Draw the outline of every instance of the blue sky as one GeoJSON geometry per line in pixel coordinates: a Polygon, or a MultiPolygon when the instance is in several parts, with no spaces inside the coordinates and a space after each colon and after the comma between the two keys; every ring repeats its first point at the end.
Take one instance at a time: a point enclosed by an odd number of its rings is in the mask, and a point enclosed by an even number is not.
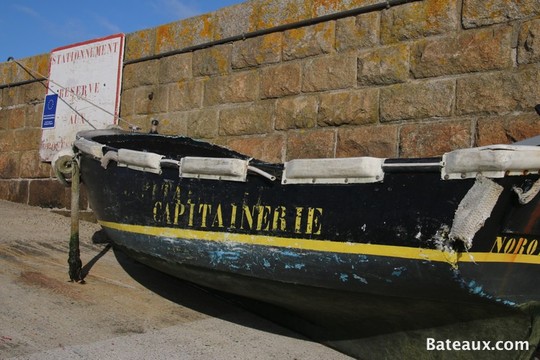
{"type": "Polygon", "coordinates": [[[244,2],[240,0],[84,0],[0,0],[0,62],[4,62],[11,56],[17,59],[47,53],[58,47],[118,33],[129,33],[213,11],[233,4],[244,2]]]}

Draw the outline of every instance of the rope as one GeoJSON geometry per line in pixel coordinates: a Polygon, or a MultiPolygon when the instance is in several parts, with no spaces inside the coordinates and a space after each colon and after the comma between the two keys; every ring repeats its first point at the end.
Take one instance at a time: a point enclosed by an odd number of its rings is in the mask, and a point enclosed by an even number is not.
{"type": "Polygon", "coordinates": [[[540,180],[539,178],[528,191],[524,192],[524,190],[516,186],[512,188],[515,193],[517,194],[519,203],[522,205],[524,205],[530,202],[540,191],[540,180]]]}
{"type": "Polygon", "coordinates": [[[57,153],[54,157],[51,163],[54,171],[57,178],[64,186],[69,187],[71,186],[71,181],[70,176],[72,173],[73,162],[77,160],[74,157],[73,151],[70,149],[64,149],[57,153]]]}

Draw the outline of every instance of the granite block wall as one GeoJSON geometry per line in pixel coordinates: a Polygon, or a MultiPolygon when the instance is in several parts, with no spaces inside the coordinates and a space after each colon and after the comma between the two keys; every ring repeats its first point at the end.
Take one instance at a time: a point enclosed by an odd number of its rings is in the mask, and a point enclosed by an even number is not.
{"type": "MultiPolygon", "coordinates": [[[[296,158],[363,156],[392,157],[427,157],[460,148],[512,142],[540,134],[540,119],[532,109],[540,100],[540,2],[536,0],[513,2],[502,0],[422,0],[353,16],[346,16],[306,26],[268,30],[275,27],[372,5],[378,0],[251,0],[207,14],[127,34],[121,98],[121,126],[136,125],[148,132],[151,119],[159,119],[161,133],[180,134],[217,143],[266,161],[281,162],[296,158]],[[250,36],[259,30],[260,36],[250,36]]],[[[0,63],[0,198],[40,206],[62,208],[69,206],[69,193],[55,180],[49,164],[39,162],[40,125],[45,87],[12,63],[0,63]]],[[[48,71],[48,54],[20,60],[45,75],[48,71]]]]}

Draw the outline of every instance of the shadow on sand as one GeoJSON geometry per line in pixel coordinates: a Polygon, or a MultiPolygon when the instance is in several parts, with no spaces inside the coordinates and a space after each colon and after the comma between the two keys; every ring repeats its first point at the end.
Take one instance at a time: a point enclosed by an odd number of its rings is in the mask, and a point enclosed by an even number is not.
{"type": "MultiPolygon", "coordinates": [[[[246,310],[242,304],[232,297],[227,294],[202,287],[192,283],[171,276],[162,272],[153,269],[130,258],[121,251],[113,247],[114,254],[121,267],[136,281],[149,290],[172,302],[204,314],[244,326],[271,333],[294,338],[305,338],[305,337],[270,322],[262,321],[255,316],[241,316],[239,308],[246,310]]],[[[256,309],[248,309],[257,314],[256,309]]]]}

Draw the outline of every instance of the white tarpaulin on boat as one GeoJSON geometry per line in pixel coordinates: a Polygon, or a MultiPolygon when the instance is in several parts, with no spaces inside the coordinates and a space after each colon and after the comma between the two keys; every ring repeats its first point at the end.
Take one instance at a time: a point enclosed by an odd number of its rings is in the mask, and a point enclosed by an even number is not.
{"type": "Polygon", "coordinates": [[[475,178],[479,174],[486,177],[497,178],[501,178],[507,175],[523,175],[523,172],[538,172],[540,169],[540,147],[534,146],[496,145],[476,148],[456,150],[443,155],[443,164],[441,175],[443,179],[475,178]]]}
{"type": "Polygon", "coordinates": [[[474,184],[461,201],[455,213],[451,230],[449,235],[450,239],[463,241],[468,250],[472,245],[472,241],[476,233],[481,229],[485,222],[490,216],[503,189],[504,188],[491,180],[480,175],[474,184]]]}
{"type": "Polygon", "coordinates": [[[371,157],[358,157],[354,158],[314,159],[299,159],[288,161],[285,165],[282,181],[283,184],[322,183],[365,183],[382,181],[384,177],[384,172],[382,167],[384,163],[384,159],[371,157]]]}

